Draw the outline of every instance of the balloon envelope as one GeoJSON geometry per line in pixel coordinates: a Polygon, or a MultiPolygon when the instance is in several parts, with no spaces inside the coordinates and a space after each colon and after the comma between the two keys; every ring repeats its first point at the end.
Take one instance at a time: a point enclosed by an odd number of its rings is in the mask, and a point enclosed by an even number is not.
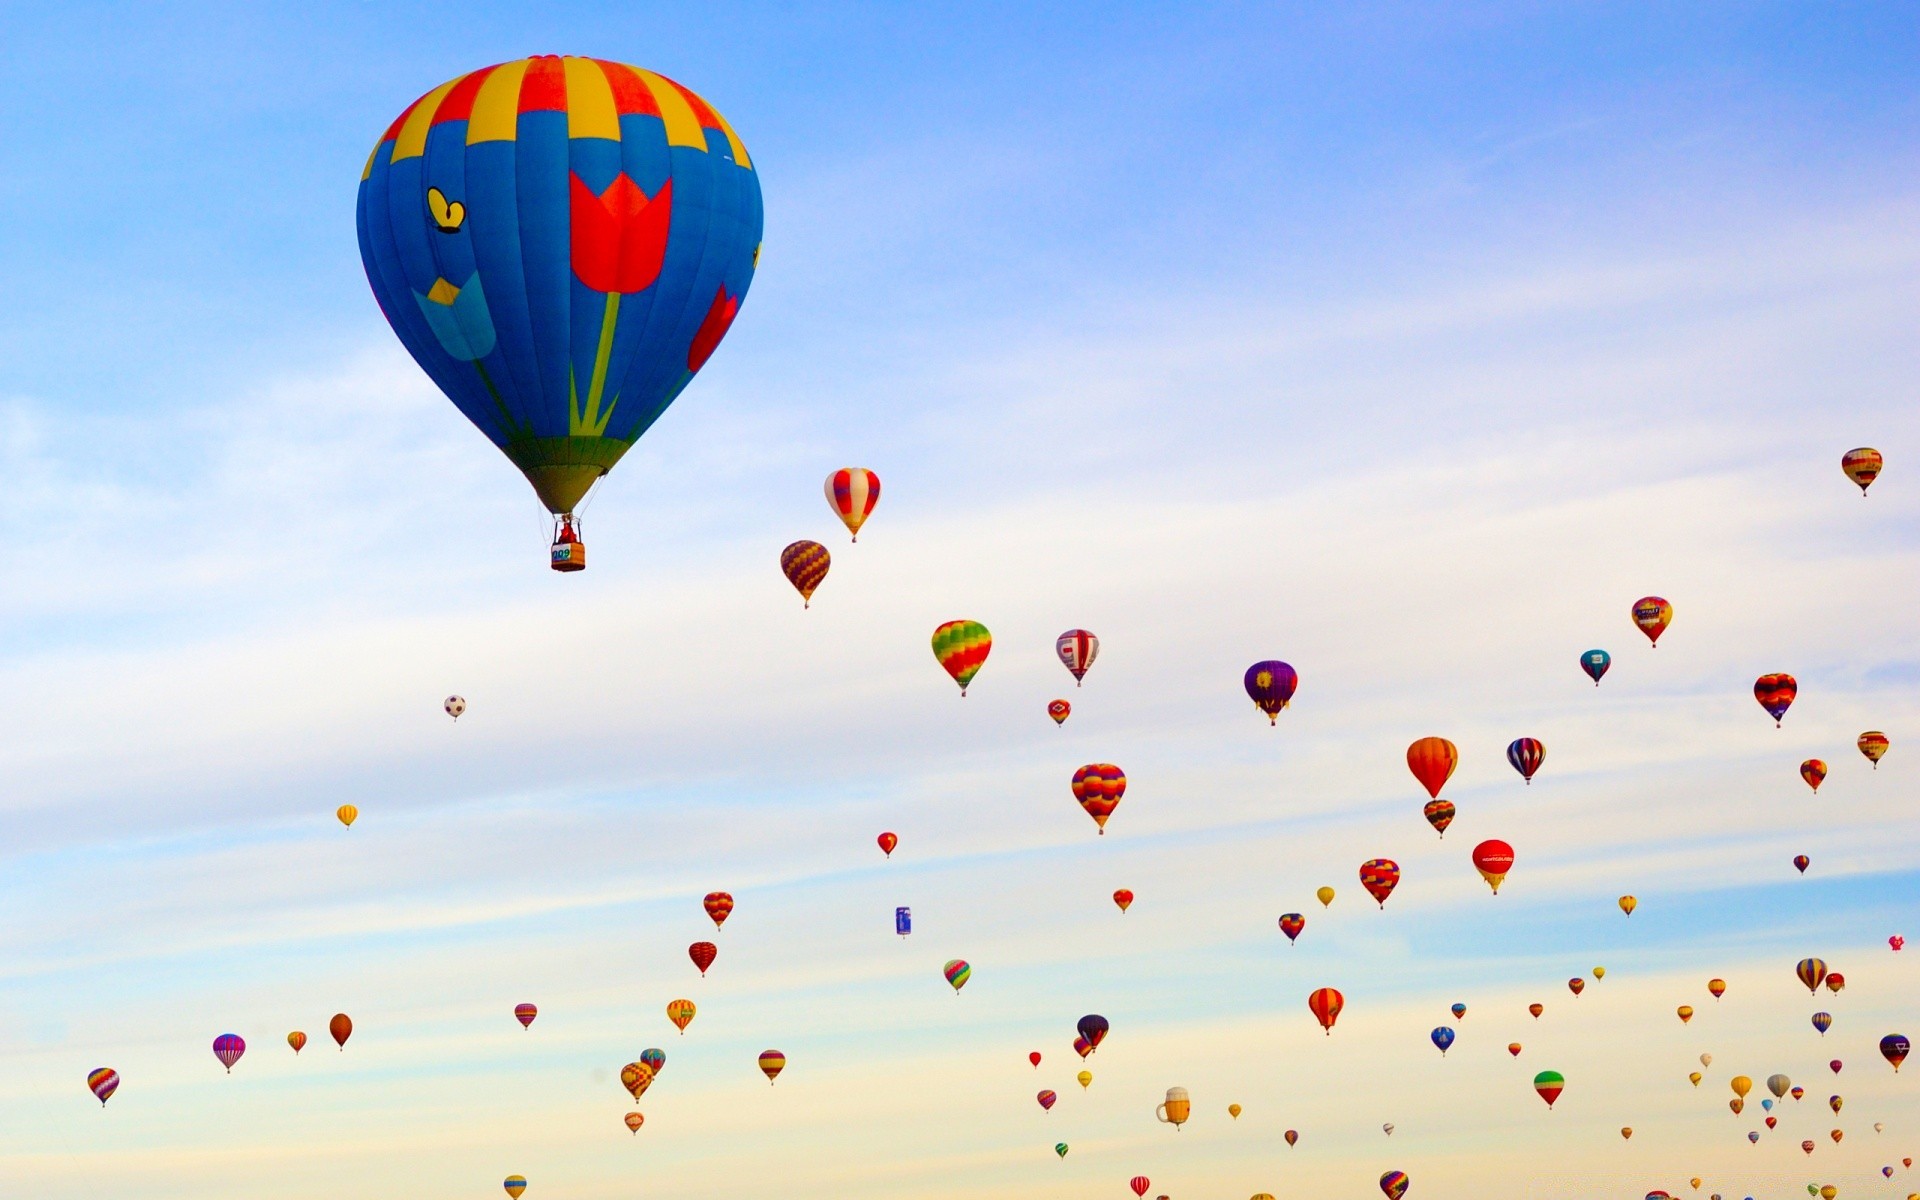
{"type": "Polygon", "coordinates": [[[244,1039],[238,1035],[227,1033],[216,1038],[212,1044],[212,1048],[216,1057],[229,1072],[234,1064],[243,1056],[246,1046],[244,1039]]]}
{"type": "Polygon", "coordinates": [[[1660,636],[1671,622],[1673,612],[1672,607],[1665,599],[1655,596],[1648,596],[1636,601],[1631,608],[1632,621],[1648,638],[1655,646],[1660,636]]]}
{"type": "Polygon", "coordinates": [[[339,1048],[343,1049],[353,1030],[353,1024],[349,1016],[343,1013],[337,1013],[329,1020],[329,1032],[339,1048]]]}
{"type": "Polygon", "coordinates": [[[879,477],[869,469],[853,467],[839,469],[828,476],[825,482],[824,491],[830,507],[848,529],[853,541],[857,542],[857,535],[866,520],[871,514],[879,498],[881,489],[879,477]]]}
{"type": "Polygon", "coordinates": [[[1528,784],[1544,761],[1544,744],[1537,739],[1529,737],[1523,737],[1511,742],[1507,749],[1507,756],[1510,763],[1528,784]]]}
{"type": "Polygon", "coordinates": [[[787,580],[803,598],[803,607],[810,607],[810,599],[830,570],[830,555],[825,547],[815,541],[801,540],[787,545],[780,554],[780,567],[787,580]]]}
{"type": "Polygon", "coordinates": [[[1496,895],[1513,863],[1514,854],[1511,846],[1500,839],[1490,839],[1477,844],[1472,853],[1472,862],[1496,895]]]}
{"type": "Polygon", "coordinates": [[[1564,1077],[1560,1073],[1553,1071],[1544,1071],[1536,1074],[1533,1083],[1535,1089],[1550,1109],[1564,1089],[1565,1083],[1564,1077]]]}
{"type": "Polygon", "coordinates": [[[1797,696],[1797,683],[1793,676],[1783,673],[1773,673],[1760,676],[1754,686],[1754,694],[1757,701],[1779,725],[1784,714],[1797,696]]]}
{"type": "Polygon", "coordinates": [[[1841,464],[1843,471],[1860,489],[1864,495],[1883,468],[1884,461],[1880,451],[1870,447],[1859,447],[1844,453],[1841,464]]]}
{"type": "Polygon", "coordinates": [[[766,1050],[761,1053],[758,1058],[759,1067],[771,1083],[784,1069],[786,1065],[786,1056],[778,1050],[766,1050]]]}
{"type": "Polygon", "coordinates": [[[1437,737],[1426,737],[1415,741],[1408,747],[1406,758],[1410,770],[1432,797],[1437,799],[1440,791],[1458,765],[1458,750],[1448,739],[1437,737]]]}
{"type": "Polygon", "coordinates": [[[1060,634],[1056,640],[1056,654],[1078,682],[1082,680],[1097,656],[1099,648],[1098,638],[1089,631],[1082,629],[1073,629],[1060,634]]]}
{"type": "Polygon", "coordinates": [[[1610,667],[1610,655],[1604,650],[1595,649],[1584,652],[1581,656],[1582,669],[1587,673],[1597,686],[1610,667]]]}
{"type": "Polygon", "coordinates": [[[1259,711],[1269,716],[1271,724],[1277,724],[1277,717],[1289,704],[1297,688],[1298,677],[1293,667],[1281,660],[1264,660],[1249,667],[1245,673],[1243,682],[1246,692],[1259,711]]]}
{"type": "Polygon", "coordinates": [[[991,634],[984,625],[972,620],[956,620],[946,622],[937,627],[932,637],[932,648],[937,660],[959,686],[963,695],[990,653],[992,644],[991,634]]]}
{"type": "Polygon", "coordinates": [[[120,1076],[113,1068],[101,1067],[90,1071],[87,1077],[87,1084],[91,1092],[104,1106],[120,1085],[120,1076]]]}
{"type": "Polygon", "coordinates": [[[1383,909],[1385,902],[1400,880],[1400,869],[1396,863],[1387,859],[1373,859],[1363,863],[1359,869],[1359,877],[1364,887],[1383,909]]]}

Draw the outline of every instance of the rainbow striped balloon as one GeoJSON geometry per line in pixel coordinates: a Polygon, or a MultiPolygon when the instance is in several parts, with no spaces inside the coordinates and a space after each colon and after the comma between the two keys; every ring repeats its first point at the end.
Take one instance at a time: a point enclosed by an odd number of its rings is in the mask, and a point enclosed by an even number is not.
{"type": "Polygon", "coordinates": [[[1391,1200],[1400,1200],[1406,1193],[1410,1184],[1409,1178],[1405,1172],[1391,1169],[1380,1177],[1380,1189],[1391,1200]]]}
{"type": "Polygon", "coordinates": [[[1076,771],[1071,784],[1073,795],[1103,833],[1105,824],[1126,792],[1127,780],[1125,773],[1117,765],[1098,763],[1086,765],[1076,771]]]}
{"type": "Polygon", "coordinates": [[[503,1186],[508,1195],[516,1200],[523,1194],[527,1187],[527,1182],[524,1176],[513,1175],[504,1179],[503,1186]]]}
{"type": "Polygon", "coordinates": [[[104,1107],[108,1099],[112,1096],[119,1086],[120,1078],[117,1072],[111,1068],[102,1067],[95,1069],[88,1074],[87,1081],[88,1087],[104,1107]]]}
{"type": "Polygon", "coordinates": [[[784,1069],[786,1065],[786,1056],[778,1050],[766,1050],[759,1055],[758,1062],[759,1067],[769,1080],[770,1085],[784,1069]]]}
{"type": "Polygon", "coordinates": [[[970,977],[971,970],[970,965],[965,960],[955,959],[947,962],[943,969],[944,977],[953,989],[957,993],[964,987],[970,977]]]}
{"type": "Polygon", "coordinates": [[[975,677],[991,651],[992,637],[986,627],[978,622],[969,620],[957,620],[944,623],[935,630],[932,639],[932,649],[938,661],[960,687],[963,698],[970,682],[975,677]]]}

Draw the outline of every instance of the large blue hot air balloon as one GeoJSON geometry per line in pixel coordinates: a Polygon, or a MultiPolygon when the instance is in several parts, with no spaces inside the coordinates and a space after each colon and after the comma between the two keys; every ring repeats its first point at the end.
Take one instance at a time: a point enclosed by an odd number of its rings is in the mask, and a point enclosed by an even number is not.
{"type": "Polygon", "coordinates": [[[1593,680],[1597,688],[1602,677],[1609,669],[1611,660],[1609,652],[1601,649],[1592,649],[1581,654],[1581,664],[1583,669],[1593,680]]]}
{"type": "MultiPolygon", "coordinates": [[[[542,502],[563,519],[678,396],[725,335],[753,278],[763,228],[760,186],[746,150],[727,122],[693,92],[655,73],[592,58],[540,56],[481,69],[436,87],[403,112],[379,140],[363,172],[358,201],[359,240],[369,282],[397,337],[431,378],[528,478],[542,502]]],[[[553,566],[566,571],[585,565],[571,521],[562,519],[553,566]]]]}
{"type": "Polygon", "coordinates": [[[1443,1057],[1455,1040],[1455,1032],[1451,1027],[1442,1026],[1434,1028],[1430,1035],[1432,1042],[1441,1051],[1443,1057]]]}

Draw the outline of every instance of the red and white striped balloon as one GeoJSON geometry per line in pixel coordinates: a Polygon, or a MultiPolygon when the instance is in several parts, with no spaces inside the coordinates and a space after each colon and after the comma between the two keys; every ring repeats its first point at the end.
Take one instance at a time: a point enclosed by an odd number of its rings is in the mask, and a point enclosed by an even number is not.
{"type": "Polygon", "coordinates": [[[857,534],[879,500],[881,485],[878,476],[869,469],[853,467],[840,469],[827,476],[824,489],[827,500],[857,542],[857,534]]]}

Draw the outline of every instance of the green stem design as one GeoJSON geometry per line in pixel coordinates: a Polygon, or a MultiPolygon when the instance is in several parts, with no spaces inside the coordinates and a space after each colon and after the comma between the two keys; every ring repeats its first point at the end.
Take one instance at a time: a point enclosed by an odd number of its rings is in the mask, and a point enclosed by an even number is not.
{"type": "Polygon", "coordinates": [[[569,431],[575,435],[601,436],[611,415],[611,404],[604,418],[599,411],[604,390],[613,337],[617,323],[621,292],[608,292],[585,411],[576,428],[569,431]]]}

